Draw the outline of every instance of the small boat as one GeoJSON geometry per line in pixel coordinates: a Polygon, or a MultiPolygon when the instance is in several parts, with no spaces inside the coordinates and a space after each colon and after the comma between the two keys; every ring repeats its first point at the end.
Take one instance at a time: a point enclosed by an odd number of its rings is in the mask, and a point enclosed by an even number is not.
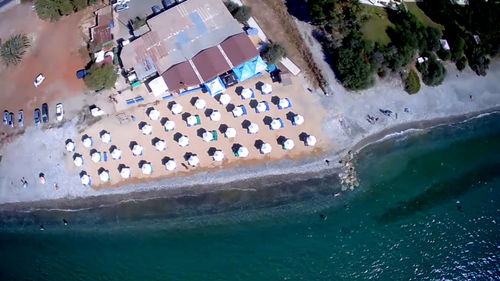
{"type": "Polygon", "coordinates": [[[46,182],[46,180],[43,173],[40,173],[39,175],[39,179],[41,184],[45,184],[46,182]]]}

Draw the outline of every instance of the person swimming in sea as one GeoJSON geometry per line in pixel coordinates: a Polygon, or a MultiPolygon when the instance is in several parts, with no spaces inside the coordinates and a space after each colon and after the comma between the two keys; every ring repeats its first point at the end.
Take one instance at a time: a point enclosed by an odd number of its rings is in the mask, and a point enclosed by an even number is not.
{"type": "Polygon", "coordinates": [[[68,225],[68,221],[65,219],[63,219],[63,222],[66,227],[68,225]]]}
{"type": "Polygon", "coordinates": [[[323,214],[320,214],[320,218],[323,220],[326,220],[327,218],[327,216],[323,214]]]}
{"type": "Polygon", "coordinates": [[[41,223],[40,228],[40,230],[43,231],[46,229],[44,227],[41,223]]]}

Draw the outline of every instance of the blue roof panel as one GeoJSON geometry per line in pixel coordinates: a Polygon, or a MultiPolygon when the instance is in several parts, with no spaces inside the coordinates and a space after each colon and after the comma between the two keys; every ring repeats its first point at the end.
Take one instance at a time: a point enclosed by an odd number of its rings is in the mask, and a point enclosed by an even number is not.
{"type": "Polygon", "coordinates": [[[196,28],[196,29],[200,35],[205,33],[207,32],[207,28],[204,23],[203,21],[197,12],[194,12],[189,15],[192,21],[196,28]]]}

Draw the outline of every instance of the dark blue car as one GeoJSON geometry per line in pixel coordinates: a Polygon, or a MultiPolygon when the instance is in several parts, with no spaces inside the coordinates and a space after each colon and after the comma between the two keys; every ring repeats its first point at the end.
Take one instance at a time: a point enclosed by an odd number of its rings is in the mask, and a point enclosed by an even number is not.
{"type": "Polygon", "coordinates": [[[40,109],[36,108],[34,111],[34,119],[35,125],[38,125],[36,126],[40,125],[41,121],[40,117],[41,119],[40,109]]]}

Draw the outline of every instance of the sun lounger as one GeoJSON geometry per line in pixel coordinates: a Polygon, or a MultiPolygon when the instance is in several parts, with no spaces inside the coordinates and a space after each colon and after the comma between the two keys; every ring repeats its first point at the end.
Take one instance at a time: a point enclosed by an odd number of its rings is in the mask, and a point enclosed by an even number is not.
{"type": "Polygon", "coordinates": [[[104,158],[103,156],[104,160],[104,162],[107,162],[108,158],[107,156],[107,152],[104,152],[103,154],[104,158]]]}
{"type": "Polygon", "coordinates": [[[242,116],[247,115],[247,111],[245,106],[243,105],[241,105],[242,110],[243,112],[242,116]]]}
{"type": "Polygon", "coordinates": [[[141,96],[135,98],[135,102],[139,103],[140,102],[144,101],[144,98],[141,96]]]}
{"type": "Polygon", "coordinates": [[[172,95],[167,95],[169,96],[165,96],[161,99],[164,100],[169,100],[174,98],[174,96],[172,95]]]}
{"type": "Polygon", "coordinates": [[[216,130],[215,130],[211,131],[211,132],[213,136],[212,141],[217,141],[218,139],[218,134],[216,130]]]}
{"type": "Polygon", "coordinates": [[[199,115],[196,115],[197,123],[196,122],[195,127],[197,125],[201,125],[201,119],[199,115]]]}
{"type": "Polygon", "coordinates": [[[126,104],[129,105],[136,103],[135,102],[135,100],[133,99],[128,99],[127,101],[126,99],[126,104]]]}
{"type": "Polygon", "coordinates": [[[281,128],[284,128],[285,126],[283,121],[281,118],[279,119],[281,126],[281,128]]]}

